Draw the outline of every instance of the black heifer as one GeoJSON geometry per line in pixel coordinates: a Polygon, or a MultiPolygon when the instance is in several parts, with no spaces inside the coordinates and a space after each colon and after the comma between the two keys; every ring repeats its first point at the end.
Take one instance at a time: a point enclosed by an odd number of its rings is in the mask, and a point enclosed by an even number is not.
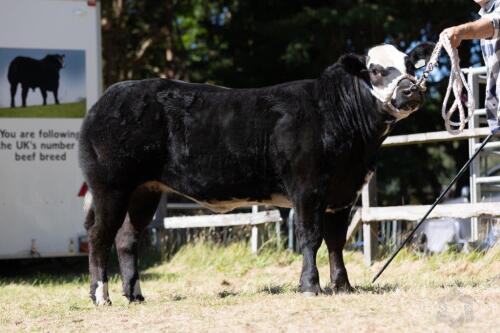
{"type": "Polygon", "coordinates": [[[45,57],[39,60],[28,57],[23,57],[19,56],[12,60],[9,66],[8,73],[8,80],[10,84],[11,102],[11,107],[15,108],[15,97],[18,85],[21,84],[22,92],[22,106],[26,108],[26,101],[29,89],[40,88],[43,99],[43,105],[46,105],[47,91],[51,91],[54,96],[55,104],[59,104],[58,96],[59,80],[59,70],[64,67],[64,55],[52,54],[45,57]]]}
{"type": "Polygon", "coordinates": [[[109,88],[104,95],[89,111],[83,123],[80,139],[80,164],[93,197],[86,221],[90,250],[91,298],[98,304],[110,304],[107,289],[107,264],[111,246],[115,240],[121,269],[124,294],[130,301],[143,300],[137,267],[137,244],[139,236],[154,214],[162,190],[176,192],[217,212],[224,212],[239,206],[262,203],[295,208],[297,216],[297,236],[304,259],[299,289],[308,295],[321,292],[315,254],[324,239],[329,251],[332,287],[336,290],[351,290],[342,256],[348,222],[349,211],[368,175],[374,170],[377,151],[394,122],[416,110],[422,103],[423,95],[412,88],[412,79],[398,79],[396,88],[390,92],[392,108],[373,97],[372,91],[378,89],[383,92],[389,75],[411,74],[414,69],[409,57],[389,45],[373,48],[368,57],[345,55],[324,71],[318,79],[291,82],[261,89],[230,89],[204,84],[191,84],[178,81],[158,79],[122,82],[109,88]]]}

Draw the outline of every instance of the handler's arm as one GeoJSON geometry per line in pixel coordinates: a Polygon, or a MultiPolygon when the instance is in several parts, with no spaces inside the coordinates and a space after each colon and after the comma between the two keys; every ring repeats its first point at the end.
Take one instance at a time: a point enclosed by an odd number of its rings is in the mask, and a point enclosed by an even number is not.
{"type": "Polygon", "coordinates": [[[447,34],[450,38],[451,46],[455,48],[459,46],[462,40],[479,39],[485,39],[498,38],[500,30],[500,20],[495,17],[484,17],[476,21],[452,27],[446,29],[440,34],[447,34]]]}

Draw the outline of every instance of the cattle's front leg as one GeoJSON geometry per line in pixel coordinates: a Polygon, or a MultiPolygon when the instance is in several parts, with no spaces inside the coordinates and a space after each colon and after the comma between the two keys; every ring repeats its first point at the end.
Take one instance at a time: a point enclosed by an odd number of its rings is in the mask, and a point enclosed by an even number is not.
{"type": "Polygon", "coordinates": [[[150,222],[156,210],[161,194],[156,193],[137,191],[132,195],[128,209],[129,213],[117,234],[115,242],[119,260],[123,289],[123,295],[131,302],[135,301],[140,302],[145,301],[141,290],[138,267],[138,253],[140,236],[145,228],[150,222]]]}
{"type": "Polygon", "coordinates": [[[53,92],[55,104],[59,104],[58,93],[58,88],[56,88],[53,92]]]}
{"type": "Polygon", "coordinates": [[[108,283],[107,268],[109,256],[112,244],[119,228],[123,222],[125,216],[128,199],[122,192],[117,191],[93,192],[94,207],[88,216],[86,223],[89,245],[89,269],[91,277],[90,296],[93,301],[96,305],[111,305],[108,292],[108,283]],[[93,221],[88,220],[93,217],[93,221]]]}
{"type": "Polygon", "coordinates": [[[347,291],[348,292],[353,290],[349,282],[346,268],[344,264],[342,251],[346,242],[346,236],[349,220],[350,207],[335,213],[326,213],[323,220],[323,236],[329,252],[330,275],[333,292],[347,291]]]}
{"type": "Polygon", "coordinates": [[[25,107],[26,107],[26,102],[29,89],[29,86],[24,84],[22,84],[22,89],[21,93],[22,101],[22,106],[25,107]]]}
{"type": "Polygon", "coordinates": [[[321,292],[318,269],[316,263],[316,255],[322,241],[321,224],[321,219],[324,214],[324,209],[317,199],[317,195],[307,194],[302,196],[295,202],[296,222],[296,234],[300,250],[303,256],[303,265],[300,280],[300,291],[307,296],[317,295],[321,292]]]}

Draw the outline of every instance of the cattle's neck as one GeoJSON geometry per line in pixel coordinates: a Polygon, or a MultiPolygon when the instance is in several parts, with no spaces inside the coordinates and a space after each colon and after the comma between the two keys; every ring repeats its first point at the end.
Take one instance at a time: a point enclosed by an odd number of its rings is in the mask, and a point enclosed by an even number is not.
{"type": "Polygon", "coordinates": [[[323,141],[326,150],[338,149],[338,146],[355,145],[361,148],[376,150],[380,145],[394,125],[396,119],[383,110],[382,104],[372,96],[366,84],[358,77],[347,72],[341,64],[336,64],[325,71],[318,81],[319,89],[318,101],[323,119],[323,141]]]}

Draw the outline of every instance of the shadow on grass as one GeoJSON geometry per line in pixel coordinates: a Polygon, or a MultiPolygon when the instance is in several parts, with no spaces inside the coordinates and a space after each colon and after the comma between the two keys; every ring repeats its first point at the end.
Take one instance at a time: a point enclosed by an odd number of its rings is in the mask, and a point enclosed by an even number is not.
{"type": "Polygon", "coordinates": [[[175,302],[185,300],[187,297],[183,295],[181,295],[175,294],[177,295],[172,295],[170,299],[175,302]]]}
{"type": "Polygon", "coordinates": [[[222,298],[224,298],[233,296],[238,296],[239,294],[239,293],[231,291],[225,290],[222,291],[217,293],[217,297],[222,298]]]}
{"type": "MultiPolygon", "coordinates": [[[[328,295],[332,296],[346,294],[344,295],[367,294],[381,294],[390,293],[402,288],[396,284],[386,284],[384,285],[363,285],[355,286],[353,291],[347,292],[346,291],[334,292],[331,286],[326,286],[322,288],[321,295],[328,295]]],[[[258,292],[273,295],[283,294],[289,292],[301,294],[300,289],[297,285],[293,287],[289,285],[269,285],[271,286],[266,286],[259,289],[258,292]]]]}
{"type": "Polygon", "coordinates": [[[287,289],[285,286],[279,285],[270,285],[259,289],[258,293],[263,293],[271,295],[283,294],[284,293],[288,290],[287,289]]]}
{"type": "Polygon", "coordinates": [[[493,282],[495,280],[489,279],[490,281],[487,280],[483,281],[469,281],[455,280],[445,283],[437,284],[437,287],[445,289],[448,288],[452,288],[477,287],[489,282],[493,282]]]}
{"type": "MultiPolygon", "coordinates": [[[[49,284],[76,283],[89,283],[88,264],[88,256],[81,257],[45,258],[6,260],[0,261],[0,285],[3,285],[12,283],[34,285],[49,284]]],[[[155,266],[163,263],[163,258],[158,252],[147,249],[141,249],[140,257],[139,271],[144,272],[147,268],[155,266]]],[[[117,256],[114,249],[110,256],[110,262],[108,266],[109,279],[112,281],[119,279],[119,268],[117,256]]],[[[172,273],[163,274],[155,273],[142,273],[140,279],[151,280],[161,280],[172,281],[177,279],[177,275],[172,273]]]]}
{"type": "Polygon", "coordinates": [[[88,281],[88,257],[73,257],[71,258],[43,258],[33,259],[11,260],[2,261],[0,268],[0,285],[4,284],[15,283],[34,285],[49,284],[72,283],[84,282],[88,281]]]}
{"type": "Polygon", "coordinates": [[[379,294],[392,293],[401,288],[399,285],[395,284],[384,284],[382,285],[362,285],[354,286],[355,291],[352,293],[358,293],[379,294]]]}

